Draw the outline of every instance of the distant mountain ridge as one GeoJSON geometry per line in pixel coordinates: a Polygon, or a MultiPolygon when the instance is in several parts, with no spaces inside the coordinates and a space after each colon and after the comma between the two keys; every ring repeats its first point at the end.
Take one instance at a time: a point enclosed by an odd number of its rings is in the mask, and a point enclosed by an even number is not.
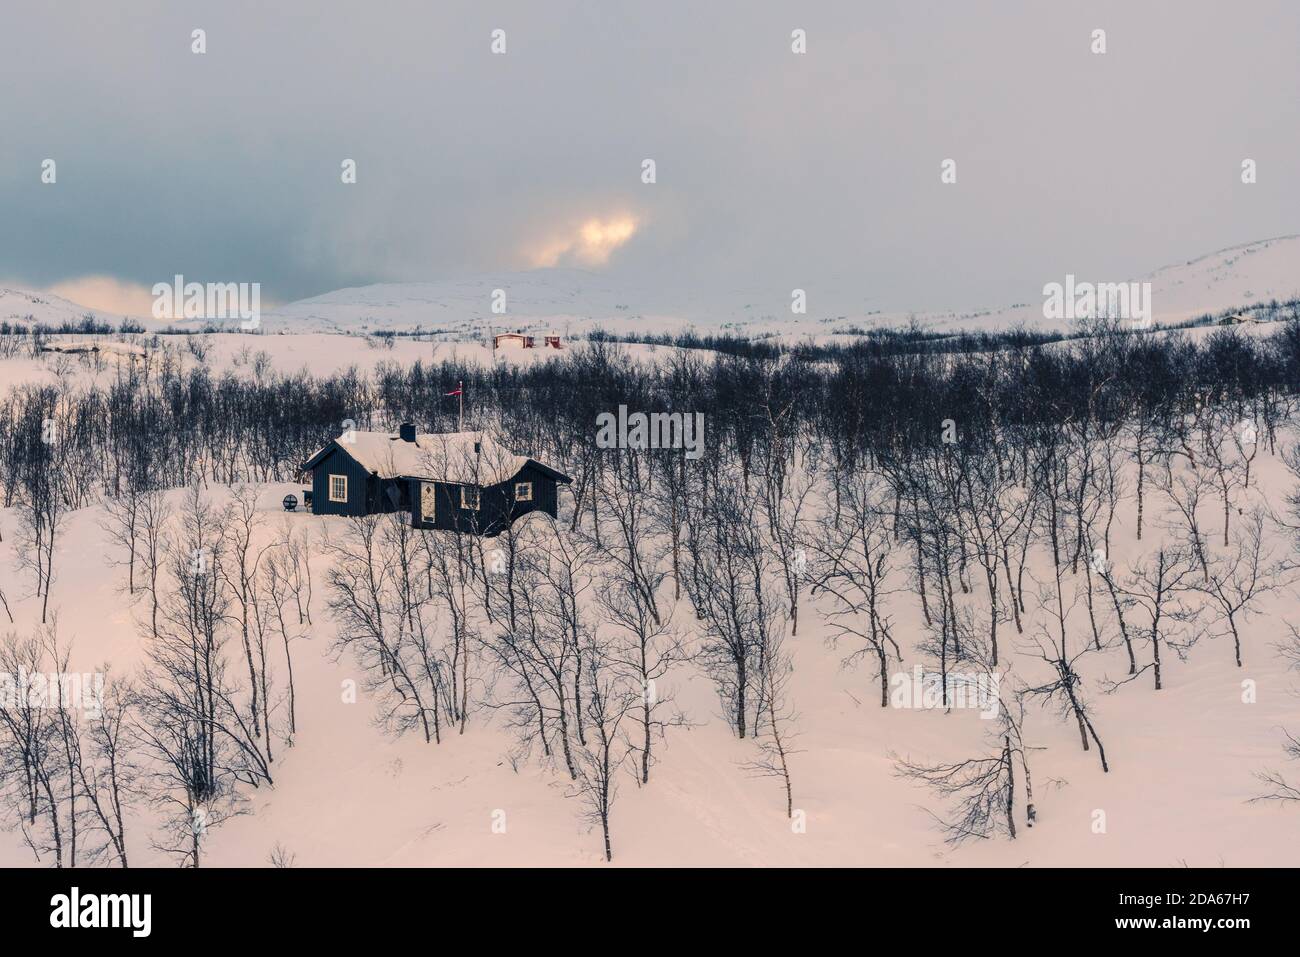
{"type": "MultiPolygon", "coordinates": [[[[598,274],[576,269],[544,269],[451,280],[380,284],[343,288],[262,311],[265,332],[357,333],[427,331],[464,334],[521,329],[576,335],[598,327],[614,332],[664,333],[690,328],[750,335],[777,334],[823,334],[839,329],[902,325],[912,320],[939,330],[994,330],[1017,326],[1046,329],[1058,324],[1044,319],[1041,298],[1010,306],[981,310],[930,312],[887,311],[819,313],[814,290],[807,315],[791,315],[789,299],[769,294],[720,294],[705,300],[679,300],[598,274]]],[[[1155,321],[1169,323],[1269,301],[1300,298],[1300,234],[1230,246],[1180,264],[1167,265],[1132,281],[1150,282],[1155,321]]],[[[56,295],[0,287],[0,321],[77,322],[91,310],[56,295]]],[[[204,319],[177,322],[184,329],[208,325],[204,319]]],[[[171,324],[140,316],[148,329],[171,324]]],[[[1079,280],[1118,281],[1119,277],[1078,276],[1079,280]]],[[[114,324],[122,317],[96,313],[114,324]]]]}

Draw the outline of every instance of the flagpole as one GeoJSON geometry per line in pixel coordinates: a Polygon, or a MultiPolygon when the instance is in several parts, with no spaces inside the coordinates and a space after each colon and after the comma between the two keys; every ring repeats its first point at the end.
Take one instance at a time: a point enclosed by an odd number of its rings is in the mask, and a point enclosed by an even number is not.
{"type": "Polygon", "coordinates": [[[458,421],[458,431],[463,431],[463,381],[458,381],[458,404],[459,408],[458,421]]]}

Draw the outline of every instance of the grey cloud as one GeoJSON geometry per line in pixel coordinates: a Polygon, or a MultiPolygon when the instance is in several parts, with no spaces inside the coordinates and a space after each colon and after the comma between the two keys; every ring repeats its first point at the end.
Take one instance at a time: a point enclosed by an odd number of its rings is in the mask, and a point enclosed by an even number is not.
{"type": "Polygon", "coordinates": [[[429,279],[524,267],[523,249],[571,220],[631,210],[642,226],[603,268],[612,276],[686,296],[736,288],[785,297],[795,285],[853,304],[916,309],[1022,301],[1067,271],[1120,279],[1234,243],[1295,231],[1299,9],[1293,2],[991,3],[560,2],[191,3],[87,2],[10,6],[0,44],[0,276],[36,286],[94,273],[148,285],[179,272],[198,280],[260,280],[269,299],[288,300],[363,282],[429,279]],[[1260,162],[1259,184],[1242,189],[1236,175],[1244,156],[1260,162]],[[1091,29],[1106,28],[1110,52],[1100,58],[1087,52],[1091,29]],[[38,183],[42,158],[57,158],[58,185],[38,183]],[[958,185],[939,185],[939,162],[957,159],[958,185]],[[359,183],[340,185],[339,163],[358,160],[359,183]],[[489,54],[489,32],[507,30],[508,54],[489,54]],[[790,53],[792,28],[808,30],[808,54],[790,53]],[[658,184],[640,184],[641,159],[657,160],[658,184]],[[208,53],[190,54],[190,30],[207,30],[208,53]]]}

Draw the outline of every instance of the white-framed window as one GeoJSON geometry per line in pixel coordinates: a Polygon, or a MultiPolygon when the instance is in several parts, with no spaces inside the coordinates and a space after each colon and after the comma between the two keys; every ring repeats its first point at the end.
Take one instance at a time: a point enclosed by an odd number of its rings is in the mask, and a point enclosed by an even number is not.
{"type": "Polygon", "coordinates": [[[479,487],[469,486],[461,486],[461,508],[469,510],[479,510],[480,492],[479,487]]]}
{"type": "Polygon", "coordinates": [[[332,474],[328,476],[329,483],[328,488],[328,495],[329,501],[334,502],[346,503],[348,500],[348,481],[347,476],[332,474]]]}
{"type": "Polygon", "coordinates": [[[519,482],[515,484],[515,498],[517,502],[529,502],[533,500],[533,482],[519,482]]]}

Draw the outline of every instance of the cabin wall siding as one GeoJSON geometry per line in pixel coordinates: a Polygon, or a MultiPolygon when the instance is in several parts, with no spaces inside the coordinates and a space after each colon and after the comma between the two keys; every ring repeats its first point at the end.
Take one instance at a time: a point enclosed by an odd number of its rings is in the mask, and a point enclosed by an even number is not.
{"type": "Polygon", "coordinates": [[[509,513],[511,522],[533,511],[544,511],[555,519],[558,514],[558,483],[530,464],[525,466],[516,476],[502,486],[510,504],[509,513]],[[529,502],[514,502],[513,497],[515,482],[533,482],[533,500],[529,502]]]}
{"type": "Polygon", "coordinates": [[[377,480],[352,458],[336,447],[321,460],[312,470],[313,514],[358,516],[366,514],[368,505],[374,500],[377,480]],[[348,501],[344,503],[329,501],[329,478],[331,474],[347,476],[348,482],[348,501]]]}
{"type": "Polygon", "coordinates": [[[413,526],[452,531],[471,532],[489,537],[496,536],[520,517],[534,511],[543,511],[555,518],[558,510],[558,483],[530,465],[507,481],[484,487],[480,490],[480,508],[476,510],[460,508],[462,485],[434,481],[436,499],[435,520],[431,523],[423,522],[419,513],[419,480],[411,480],[407,493],[413,526]],[[523,481],[533,482],[533,502],[514,502],[514,484],[523,481]]]}

